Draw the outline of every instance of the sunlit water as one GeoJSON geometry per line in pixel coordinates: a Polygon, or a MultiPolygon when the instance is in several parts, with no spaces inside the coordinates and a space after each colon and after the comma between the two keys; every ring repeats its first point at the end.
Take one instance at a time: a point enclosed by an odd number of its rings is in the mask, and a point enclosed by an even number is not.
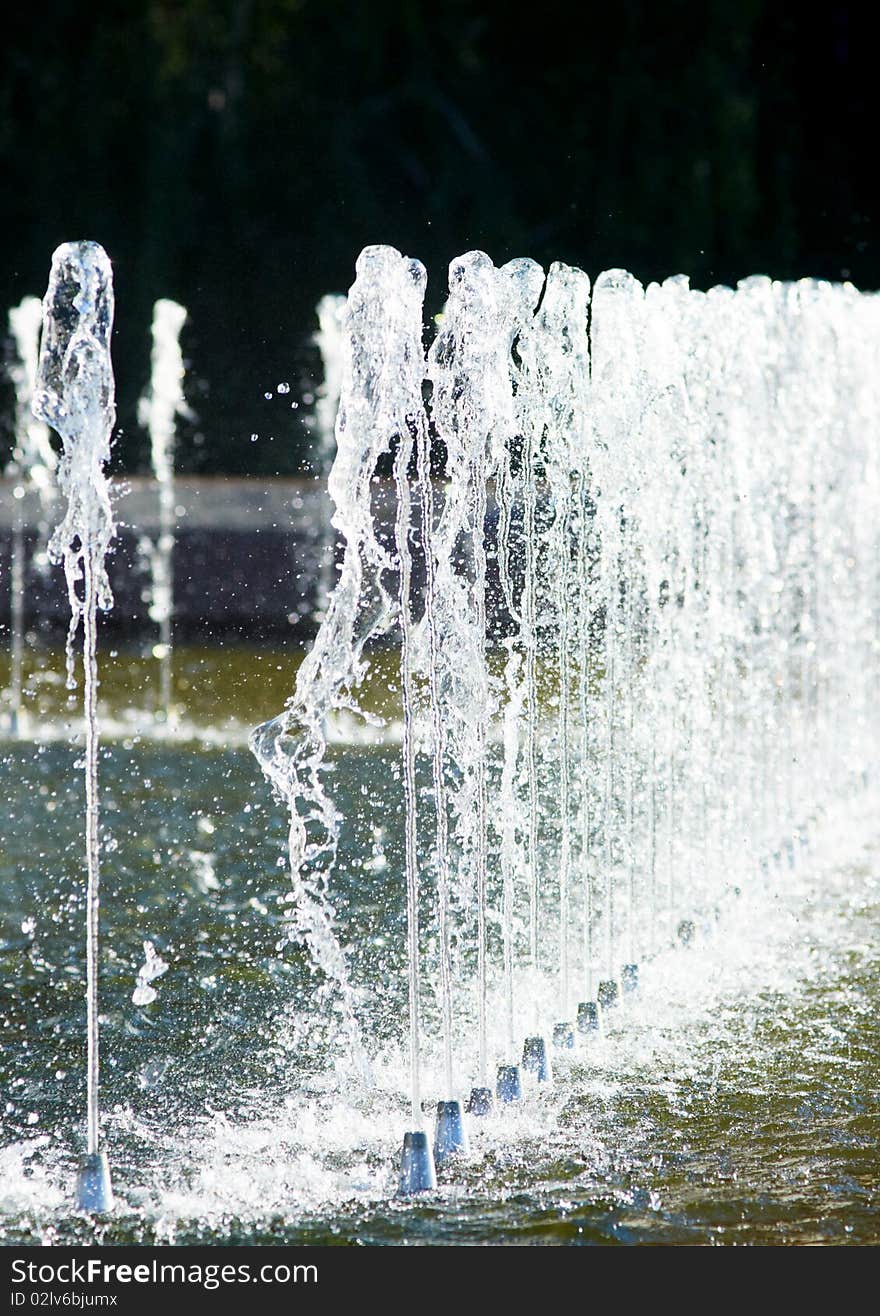
{"type": "MultiPolygon", "coordinates": [[[[399,1146],[408,1119],[402,811],[398,748],[338,747],[332,751],[334,786],[345,818],[336,889],[340,938],[347,947],[374,1075],[366,1084],[352,1070],[333,1024],[319,1008],[303,954],[286,936],[286,816],[270,799],[254,759],[245,749],[153,742],[134,733],[102,750],[105,897],[102,976],[103,1104],[118,1210],[101,1223],[71,1212],[72,1182],[84,1132],[84,1047],[79,745],[59,740],[0,744],[0,786],[6,803],[0,869],[2,1151],[0,1155],[0,1238],[5,1242],[312,1242],[317,1243],[876,1242],[880,1236],[880,1196],[877,1039],[880,882],[876,797],[869,792],[824,818],[794,871],[776,870],[724,907],[691,949],[666,952],[642,967],[642,989],[605,1036],[558,1062],[552,1090],[529,1093],[521,1109],[471,1123],[472,1154],[443,1168],[438,1192],[408,1203],[396,1197],[399,1146]],[[157,1000],[141,1009],[132,1002],[147,939],[170,968],[152,982],[157,1000]]],[[[425,1101],[443,1094],[436,983],[427,983],[425,1101]]],[[[458,1053],[476,1066],[475,1014],[468,1000],[460,1003],[458,1053]]],[[[435,935],[431,909],[424,909],[425,936],[435,935]]],[[[499,1007],[492,1028],[504,1031],[499,1007]]]]}

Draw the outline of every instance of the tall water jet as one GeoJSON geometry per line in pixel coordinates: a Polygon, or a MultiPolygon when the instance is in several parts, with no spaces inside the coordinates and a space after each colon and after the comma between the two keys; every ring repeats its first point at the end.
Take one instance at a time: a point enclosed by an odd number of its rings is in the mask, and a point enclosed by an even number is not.
{"type": "Polygon", "coordinates": [[[488,666],[486,606],[487,570],[486,545],[487,483],[509,464],[509,447],[517,428],[511,378],[511,345],[535,303],[542,275],[532,261],[513,261],[498,270],[483,252],[470,252],[450,265],[450,293],[438,335],[428,353],[428,375],[433,385],[430,416],[446,451],[446,480],[442,513],[426,548],[434,567],[433,590],[427,599],[428,621],[442,639],[435,647],[430,678],[434,735],[434,776],[437,813],[439,941],[448,1101],[453,1103],[451,919],[452,900],[464,912],[473,904],[476,913],[477,1081],[470,1103],[474,1112],[486,1110],[493,1100],[489,1078],[487,982],[488,757],[489,726],[498,704],[498,690],[488,666]],[[446,841],[446,808],[453,822],[457,861],[453,873],[446,841]]]}
{"type": "Polygon", "coordinates": [[[159,714],[167,725],[172,719],[172,631],[174,607],[174,587],[173,568],[175,512],[174,454],[177,419],[193,416],[184,396],[185,368],[180,345],[180,334],[187,317],[186,308],[169,299],[158,299],[154,305],[152,329],[151,379],[149,389],[139,403],[138,418],[150,435],[152,466],[158,490],[158,532],[155,541],[146,541],[151,573],[149,617],[159,626],[159,640],[152,650],[159,663],[159,714]]]}
{"type": "Polygon", "coordinates": [[[36,561],[44,560],[48,521],[56,492],[55,475],[57,456],[52,446],[48,427],[33,414],[32,404],[39,352],[39,342],[42,319],[42,305],[39,298],[26,296],[18,306],[10,309],[8,318],[15,354],[7,369],[15,391],[14,449],[5,474],[13,480],[14,511],[10,568],[10,677],[7,695],[10,711],[10,728],[14,736],[20,729],[22,716],[26,573],[25,519],[28,499],[36,494],[40,511],[37,533],[38,545],[36,561]]]}
{"type": "Polygon", "coordinates": [[[63,562],[71,611],[67,642],[67,687],[75,688],[75,639],[81,620],[83,625],[85,812],[87,968],[87,1155],[81,1163],[76,1186],[77,1206],[85,1210],[107,1211],[114,1205],[107,1160],[100,1144],[98,983],[100,876],[97,693],[97,612],[113,605],[104,561],[115,531],[105,466],[110,456],[111,433],[115,420],[115,385],[109,348],[114,308],[112,272],[106,252],[94,241],[62,244],[54,253],[47,292],[43,304],[43,333],[33,401],[34,415],[57,431],[64,445],[58,473],[60,489],[67,498],[67,512],[52,536],[49,548],[51,560],[63,562]]]}
{"type": "MultiPolygon", "coordinates": [[[[370,393],[387,392],[383,409],[373,417],[398,442],[393,467],[396,494],[395,539],[401,650],[400,667],[403,710],[404,849],[406,894],[411,1129],[405,1132],[400,1175],[400,1190],[405,1196],[437,1187],[432,1147],[422,1126],[421,1093],[421,989],[418,850],[419,843],[416,771],[416,637],[412,604],[412,538],[415,531],[410,471],[415,463],[416,484],[421,502],[420,528],[423,540],[434,515],[431,494],[428,423],[421,396],[424,377],[424,362],[421,340],[426,274],[423,266],[390,248],[369,249],[369,266],[364,262],[366,292],[352,290],[353,314],[361,313],[364,330],[376,336],[377,349],[359,384],[370,393]]],[[[429,565],[426,584],[426,606],[430,611],[433,594],[433,572],[429,565]]]]}
{"type": "MultiPolygon", "coordinates": [[[[424,275],[418,262],[407,262],[392,248],[372,247],[361,253],[348,299],[343,377],[336,426],[336,455],[327,483],[336,508],[332,522],[344,539],[345,547],[338,581],[312,648],[298,669],[295,691],[282,714],[254,730],[250,744],[266,775],[288,807],[290,821],[288,845],[292,881],[291,916],[293,935],[305,942],[322,977],[319,999],[336,998],[352,1052],[362,1072],[366,1069],[345,953],[338,940],[329,888],[342,819],[324,784],[328,718],[341,709],[375,723],[359,702],[358,691],[370,668],[364,646],[387,633],[400,618],[400,602],[390,594],[390,577],[399,563],[380,541],[372,497],[374,476],[379,458],[390,453],[395,439],[406,442],[421,408],[422,359],[420,333],[424,275]],[[414,318],[419,327],[414,348],[409,328],[414,318]]],[[[397,539],[406,541],[407,512],[403,511],[397,539]]],[[[414,871],[408,885],[415,913],[414,871]]],[[[413,749],[407,738],[407,763],[413,749]]]]}
{"type": "Polygon", "coordinates": [[[496,1058],[499,1101],[523,1095],[518,1059],[538,1080],[550,1076],[547,1031],[561,1048],[595,1029],[627,989],[651,990],[652,958],[670,945],[714,937],[728,898],[750,881],[780,881],[807,821],[872,765],[870,683],[852,692],[846,628],[856,625],[864,671],[876,671],[878,599],[872,514],[879,491],[876,421],[877,302],[828,285],[784,286],[762,279],[698,294],[682,276],[646,288],[624,271],[607,271],[591,286],[582,272],[555,264],[547,278],[528,260],[497,268],[476,251],[451,263],[449,300],[426,361],[419,334],[424,272],[394,251],[373,248],[362,254],[347,313],[345,370],[331,483],[347,548],[340,580],[286,716],[255,734],[271,775],[293,759],[291,803],[305,823],[292,823],[292,856],[322,859],[336,845],[305,824],[340,824],[320,781],[319,729],[336,708],[351,707],[367,669],[363,643],[400,627],[411,1121],[400,1168],[404,1192],[431,1185],[421,1120],[419,899],[433,884],[441,1086],[435,1147],[440,1160],[465,1145],[463,1114],[455,1086],[473,1066],[472,1114],[488,1109],[490,1065],[496,1058]],[[380,457],[392,458],[396,499],[393,529],[368,489],[380,457]],[[419,755],[430,752],[431,784],[420,790],[419,755]],[[846,499],[857,499],[858,525],[847,523],[846,499]],[[412,560],[419,538],[425,578],[412,560]],[[498,612],[491,613],[497,562],[498,612]]]}
{"type": "Polygon", "coordinates": [[[635,442],[641,406],[638,323],[642,286],[626,271],[608,271],[598,277],[593,289],[590,337],[593,424],[592,465],[596,496],[596,531],[601,545],[600,577],[604,611],[605,656],[604,660],[605,722],[601,753],[606,766],[602,810],[604,881],[603,909],[605,977],[598,993],[606,1006],[614,1003],[619,992],[620,901],[623,872],[628,874],[625,902],[626,932],[630,947],[633,927],[634,879],[632,711],[636,670],[632,648],[632,602],[635,577],[636,543],[632,512],[633,490],[638,487],[641,458],[635,442]]]}
{"type": "Polygon", "coordinates": [[[581,527],[582,509],[574,503],[580,488],[576,475],[581,468],[588,435],[589,397],[589,347],[587,328],[590,282],[583,272],[556,262],[550,269],[539,310],[520,337],[519,351],[533,399],[531,422],[536,434],[537,453],[533,448],[532,480],[537,479],[539,461],[548,509],[543,537],[544,570],[552,586],[535,622],[546,620],[556,639],[548,656],[555,670],[557,716],[555,729],[559,819],[558,886],[558,995],[562,1018],[554,1023],[554,1038],[563,1049],[573,1045],[574,1035],[570,1019],[571,991],[569,949],[575,813],[572,786],[572,693],[575,640],[579,638],[572,613],[572,596],[577,597],[574,587],[573,537],[581,527]]]}

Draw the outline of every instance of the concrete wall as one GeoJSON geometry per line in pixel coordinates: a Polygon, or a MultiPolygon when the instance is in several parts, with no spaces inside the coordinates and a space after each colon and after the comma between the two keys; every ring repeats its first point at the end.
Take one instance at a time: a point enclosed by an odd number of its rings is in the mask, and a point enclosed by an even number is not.
{"type": "MultiPolygon", "coordinates": [[[[174,556],[176,637],[191,641],[226,639],[267,642],[311,635],[322,573],[331,581],[336,580],[330,558],[335,540],[330,525],[331,502],[317,481],[181,478],[176,485],[177,520],[174,556]]],[[[102,632],[118,635],[120,640],[147,638],[156,629],[148,614],[149,571],[137,543],[145,536],[156,535],[158,510],[155,484],[143,479],[113,481],[113,502],[119,534],[107,563],[116,604],[102,622],[102,632]]],[[[11,481],[0,479],[0,644],[8,628],[10,560],[14,518],[22,512],[29,546],[26,597],[27,627],[48,638],[64,631],[69,616],[63,569],[53,564],[41,573],[31,561],[37,542],[40,510],[36,499],[15,500],[11,481]]],[[[62,515],[56,510],[50,519],[53,527],[62,515]]]]}
{"type": "MultiPolygon", "coordinates": [[[[332,504],[321,481],[311,480],[216,479],[180,478],[176,483],[177,511],[174,556],[175,605],[174,634],[179,642],[239,641],[262,644],[309,639],[314,633],[318,606],[337,579],[334,560],[342,552],[330,522],[332,504]]],[[[101,619],[101,633],[125,641],[145,642],[157,634],[157,625],[148,617],[150,572],[138,541],[158,533],[158,501],[155,483],[143,479],[113,480],[113,501],[118,533],[107,565],[115,600],[113,609],[101,619]]],[[[50,564],[42,573],[33,563],[33,550],[39,541],[40,506],[36,498],[15,500],[11,481],[0,479],[0,646],[5,645],[9,621],[9,566],[15,516],[23,512],[28,545],[26,608],[28,629],[49,641],[64,634],[70,611],[62,567],[50,564]]],[[[490,496],[486,520],[487,574],[487,619],[494,634],[504,633],[510,624],[501,597],[493,551],[497,513],[490,496]]],[[[373,507],[380,542],[393,547],[396,494],[392,482],[374,482],[373,507]]],[[[425,576],[417,531],[409,539],[413,555],[412,586],[416,611],[425,576]]],[[[390,572],[385,584],[391,594],[397,590],[396,576],[390,572]]],[[[60,504],[49,519],[52,528],[61,518],[60,504]]],[[[417,498],[413,490],[413,518],[418,523],[417,498]]]]}

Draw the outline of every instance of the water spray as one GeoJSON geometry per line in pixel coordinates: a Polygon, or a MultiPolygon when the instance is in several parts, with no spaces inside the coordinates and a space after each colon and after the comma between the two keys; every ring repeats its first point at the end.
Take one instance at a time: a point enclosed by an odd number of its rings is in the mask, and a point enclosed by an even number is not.
{"type": "Polygon", "coordinates": [[[83,624],[82,656],[84,669],[86,913],[87,955],[87,1151],[76,1180],[76,1202],[79,1209],[104,1213],[114,1206],[108,1162],[100,1140],[98,1007],[100,870],[97,696],[97,612],[113,604],[104,562],[115,531],[104,467],[109,459],[112,429],[115,422],[115,387],[110,352],[114,305],[112,273],[108,256],[96,242],[74,242],[59,247],[54,254],[43,310],[43,334],[33,402],[34,414],[61,434],[64,449],[58,473],[60,490],[67,498],[66,515],[49,542],[50,558],[63,562],[71,611],[67,645],[68,687],[75,687],[74,643],[79,624],[83,624]]]}

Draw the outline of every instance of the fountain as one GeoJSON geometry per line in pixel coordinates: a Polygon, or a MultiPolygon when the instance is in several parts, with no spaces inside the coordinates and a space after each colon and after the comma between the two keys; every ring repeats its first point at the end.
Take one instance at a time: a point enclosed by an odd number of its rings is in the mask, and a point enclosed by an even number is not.
{"type": "MultiPolygon", "coordinates": [[[[621,269],[598,275],[471,252],[451,262],[447,303],[431,343],[424,345],[425,268],[388,246],[362,251],[348,299],[326,304],[323,441],[342,561],[286,707],[253,730],[250,745],[282,811],[288,838],[280,893],[264,869],[278,815],[229,751],[190,769],[186,793],[161,792],[177,745],[154,743],[142,801],[145,852],[157,867],[191,865],[202,941],[145,903],[128,937],[143,963],[126,971],[126,999],[142,1013],[117,1030],[154,1047],[174,993],[184,1002],[174,1020],[194,1055],[156,1056],[116,1075],[117,1094],[137,1085],[149,1105],[167,1065],[229,1067],[228,1087],[198,1088],[172,1130],[118,1100],[112,1130],[141,1148],[186,1147],[187,1174],[163,1165],[161,1187],[126,1186],[141,1221],[170,1183],[186,1219],[252,1221],[271,1236],[289,1208],[294,1235],[325,1189],[337,1210],[381,1211],[405,1237],[425,1223],[421,1195],[451,1232],[541,1157],[539,1223],[562,1174],[564,1202],[595,1181],[595,1215],[640,1219],[662,1208],[632,1186],[661,1176],[643,1152],[645,1091],[679,1138],[693,1070],[718,1102],[717,1018],[740,1016],[756,963],[771,994],[814,990],[801,919],[835,936],[868,907],[870,886],[857,838],[876,789],[876,675],[880,641],[878,404],[880,299],[842,285],[760,279],[698,293],[681,276],[646,286],[621,269]],[[260,929],[265,919],[264,963],[244,963],[240,1004],[224,1016],[218,980],[260,929]],[[617,1127],[635,1107],[641,1122],[620,1156],[617,1127]],[[848,876],[821,868],[830,837],[848,876]],[[198,983],[200,1023],[186,1030],[198,983]]],[[[70,506],[51,548],[65,562],[72,612],[68,651],[84,621],[88,900],[88,1150],[76,1191],[80,1207],[107,1212],[113,1201],[98,1112],[96,607],[108,605],[103,560],[113,532],[104,470],[113,418],[110,269],[99,247],[73,243],[53,263],[35,408],[65,442],[59,480],[70,506]]],[[[768,1065],[768,1006],[751,1009],[725,1083],[738,1091],[741,1064],[768,1065]]],[[[153,387],[167,402],[156,433],[170,435],[181,394],[153,387]]],[[[119,867],[142,884],[143,853],[119,867]]],[[[829,1050],[809,1035],[805,1066],[829,1050]]],[[[120,755],[147,752],[130,737],[120,755]]]]}
{"type": "Polygon", "coordinates": [[[150,565],[151,581],[149,616],[159,626],[159,639],[152,652],[159,664],[159,715],[169,727],[173,719],[172,696],[172,626],[174,607],[173,576],[174,529],[176,520],[174,478],[174,446],[177,417],[192,418],[184,397],[183,386],[185,371],[179,340],[187,315],[186,309],[170,299],[159,299],[154,306],[152,329],[152,366],[150,388],[141,400],[138,413],[140,424],[149,430],[152,466],[158,489],[159,516],[157,538],[142,540],[142,548],[150,565]]]}
{"type": "MultiPolygon", "coordinates": [[[[710,926],[732,890],[741,890],[755,856],[778,861],[823,803],[819,761],[804,772],[804,754],[830,757],[848,781],[840,736],[844,722],[866,772],[869,744],[824,677],[815,600],[832,609],[830,578],[856,544],[826,535],[825,561],[812,557],[819,508],[816,460],[835,468],[835,489],[851,478],[877,494],[864,411],[844,448],[829,440],[850,391],[839,337],[877,319],[876,300],[831,285],[747,280],[737,288],[695,293],[681,277],[645,289],[626,271],[607,271],[591,287],[582,272],[555,264],[546,278],[531,261],[515,261],[497,270],[482,252],[452,262],[449,297],[435,341],[423,359],[415,317],[424,291],[421,270],[389,248],[363,253],[349,304],[347,356],[337,437],[358,436],[356,451],[341,449],[330,477],[349,560],[292,705],[312,730],[305,739],[288,713],[281,732],[297,738],[284,763],[311,744],[309,790],[286,768],[282,780],[292,811],[313,793],[320,713],[345,700],[366,675],[365,640],[400,624],[413,1126],[419,1121],[419,998],[424,974],[418,942],[418,870],[436,874],[437,984],[444,1073],[434,1150],[438,1163],[468,1147],[456,1076],[456,1026],[464,963],[472,964],[477,1043],[471,1114],[489,1111],[489,873],[499,871],[507,1061],[499,1067],[499,1097],[506,1103],[522,1089],[513,1049],[520,1026],[523,1071],[542,1084],[552,1079],[546,1033],[563,1053],[597,1032],[604,1016],[639,989],[643,964],[669,944],[672,928],[710,926]],[[397,525],[393,550],[380,546],[367,488],[378,458],[396,447],[397,525]],[[496,569],[508,616],[503,680],[493,670],[494,639],[487,628],[487,515],[490,498],[497,508],[496,569]],[[422,619],[412,625],[412,487],[419,492],[424,575],[422,619]],[[836,369],[831,388],[816,388],[809,364],[818,337],[836,369]],[[528,954],[516,964],[514,925],[524,885],[528,954]],[[572,1015],[572,939],[577,927],[584,993],[572,1015]],[[418,795],[416,758],[421,746],[430,755],[433,790],[418,795]],[[432,446],[443,445],[446,481],[436,493],[430,476],[432,446]],[[335,671],[310,708],[305,698],[331,653],[335,671]],[[836,711],[809,730],[805,709],[830,699],[836,711]],[[418,850],[424,810],[433,812],[433,848],[418,850]],[[400,580],[396,610],[381,581],[395,570],[400,580]],[[793,458],[792,434],[814,448],[793,458]],[[789,400],[815,393],[815,408],[789,400]],[[517,1019],[516,998],[531,1002],[517,1019]],[[734,837],[750,837],[744,855],[734,837]]],[[[263,727],[254,736],[259,758],[278,785],[277,731],[268,757],[263,727]]],[[[404,1144],[405,1190],[433,1180],[411,1170],[415,1126],[404,1144]]],[[[337,841],[339,823],[322,788],[315,798],[337,841]]],[[[294,874],[308,856],[296,825],[290,850],[294,874]]]]}
{"type": "Polygon", "coordinates": [[[35,494],[39,503],[36,562],[45,566],[46,556],[47,526],[55,496],[55,473],[57,458],[51,444],[48,427],[33,414],[31,406],[37,368],[42,309],[39,298],[25,297],[19,305],[9,310],[9,327],[16,351],[8,370],[15,390],[15,446],[6,474],[14,481],[13,495],[15,502],[10,570],[10,678],[7,696],[10,708],[10,731],[17,735],[24,715],[22,704],[26,577],[24,513],[26,500],[35,494]]]}
{"type": "Polygon", "coordinates": [[[112,606],[104,560],[115,530],[104,466],[109,458],[111,434],[115,418],[115,389],[109,350],[114,310],[112,272],[105,251],[95,242],[66,243],[54,252],[48,288],[43,305],[43,333],[33,399],[34,415],[60,434],[64,446],[58,473],[59,489],[67,498],[66,513],[48,545],[51,559],[63,562],[71,611],[67,643],[68,687],[75,688],[75,638],[82,621],[85,742],[85,847],[87,871],[87,1023],[87,1151],[77,1175],[76,1199],[79,1209],[102,1212],[112,1209],[113,1199],[108,1162],[100,1140],[98,980],[100,881],[97,691],[97,611],[112,606]]]}

